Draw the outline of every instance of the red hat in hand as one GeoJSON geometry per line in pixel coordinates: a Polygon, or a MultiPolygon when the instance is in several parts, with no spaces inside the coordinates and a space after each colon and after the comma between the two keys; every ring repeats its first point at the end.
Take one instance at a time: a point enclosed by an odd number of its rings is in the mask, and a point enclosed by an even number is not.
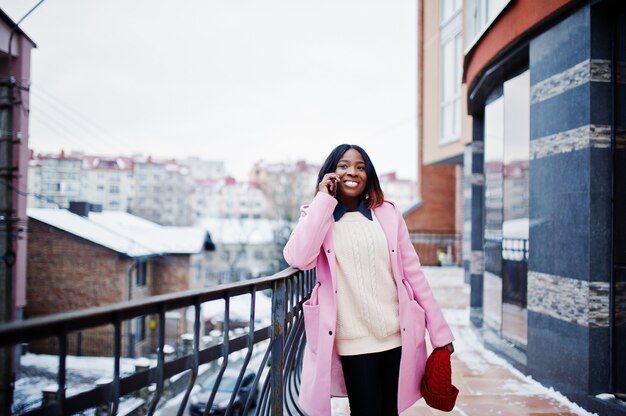
{"type": "Polygon", "coordinates": [[[430,355],[427,360],[423,377],[421,383],[421,392],[426,402],[431,407],[443,411],[451,411],[454,407],[459,391],[452,383],[450,353],[446,348],[436,348],[430,355]]]}

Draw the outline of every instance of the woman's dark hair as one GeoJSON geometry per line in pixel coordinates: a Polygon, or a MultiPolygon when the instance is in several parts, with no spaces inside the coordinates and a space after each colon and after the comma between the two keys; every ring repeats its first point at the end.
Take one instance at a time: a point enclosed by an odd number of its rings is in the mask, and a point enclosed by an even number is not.
{"type": "Polygon", "coordinates": [[[318,186],[325,174],[335,172],[338,163],[346,152],[351,149],[358,151],[362,156],[365,163],[365,170],[367,178],[364,192],[368,205],[370,209],[380,206],[384,201],[384,196],[376,171],[372,162],[365,150],[358,145],[350,144],[341,144],[331,151],[322,166],[319,172],[316,184],[316,194],[318,191],[318,186]]]}

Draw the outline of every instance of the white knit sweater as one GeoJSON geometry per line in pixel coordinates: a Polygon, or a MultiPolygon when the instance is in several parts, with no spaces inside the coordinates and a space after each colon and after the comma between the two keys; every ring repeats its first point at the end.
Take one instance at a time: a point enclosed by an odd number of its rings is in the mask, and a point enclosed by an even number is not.
{"type": "Polygon", "coordinates": [[[395,283],[392,275],[387,243],[383,230],[374,215],[372,222],[358,212],[348,212],[332,225],[336,260],[337,286],[337,322],[336,347],[339,355],[356,355],[384,351],[401,345],[399,323],[398,299],[395,283]]]}

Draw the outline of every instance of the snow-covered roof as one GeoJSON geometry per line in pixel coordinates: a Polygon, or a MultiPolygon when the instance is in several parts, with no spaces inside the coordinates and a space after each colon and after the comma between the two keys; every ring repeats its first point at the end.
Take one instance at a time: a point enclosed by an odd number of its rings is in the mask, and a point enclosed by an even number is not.
{"type": "Polygon", "coordinates": [[[115,211],[91,212],[88,217],[82,217],[64,209],[28,208],[29,217],[50,225],[72,234],[120,253],[135,257],[163,254],[192,254],[201,252],[205,241],[206,231],[199,227],[165,227],[125,212],[115,211]]]}
{"type": "Polygon", "coordinates": [[[252,244],[265,244],[273,242],[275,233],[286,226],[286,222],[267,219],[254,219],[250,218],[240,219],[216,218],[204,218],[197,224],[210,233],[211,239],[215,244],[237,244],[241,243],[252,244]]]}

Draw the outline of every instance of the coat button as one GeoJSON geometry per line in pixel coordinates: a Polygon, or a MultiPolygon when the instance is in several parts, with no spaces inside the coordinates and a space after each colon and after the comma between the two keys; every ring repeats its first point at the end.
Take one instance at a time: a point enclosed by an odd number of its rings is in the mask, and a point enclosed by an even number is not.
{"type": "Polygon", "coordinates": [[[332,251],[329,249],[328,248],[327,253],[330,253],[332,251]]]}
{"type": "Polygon", "coordinates": [[[406,331],[406,328],[403,328],[403,331],[406,331]]]}
{"type": "Polygon", "coordinates": [[[396,250],[392,249],[392,253],[396,252],[394,251],[396,250]]]}
{"type": "Polygon", "coordinates": [[[332,335],[332,331],[329,331],[329,335],[332,335]]]}

